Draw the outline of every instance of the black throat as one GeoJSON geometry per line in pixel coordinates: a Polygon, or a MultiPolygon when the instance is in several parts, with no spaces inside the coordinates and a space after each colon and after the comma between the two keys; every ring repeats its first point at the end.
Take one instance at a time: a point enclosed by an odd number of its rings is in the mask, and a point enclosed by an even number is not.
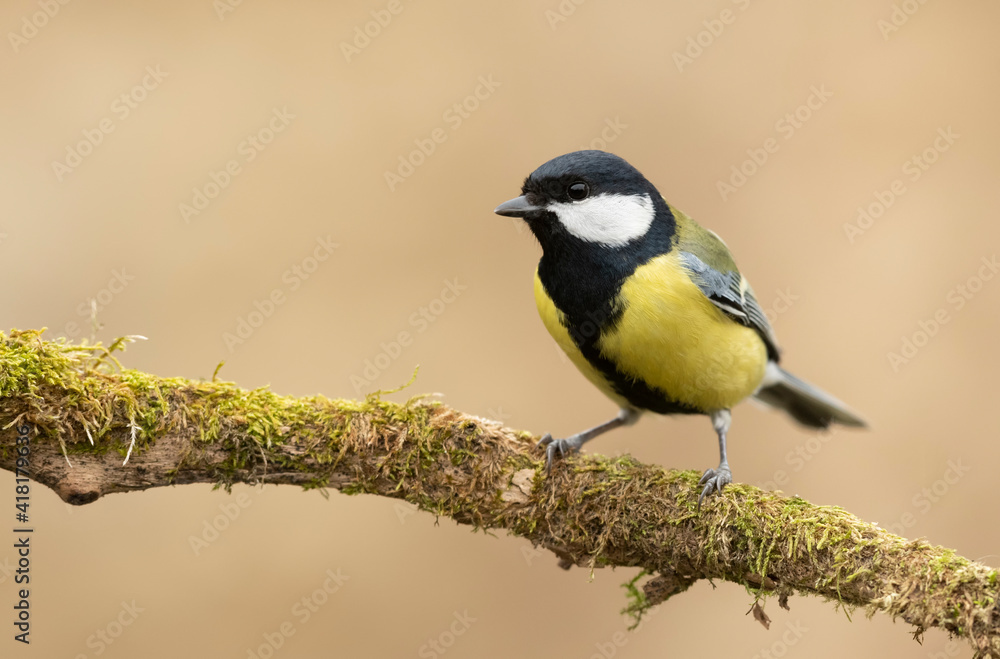
{"type": "Polygon", "coordinates": [[[625,280],[639,267],[654,258],[670,251],[676,230],[675,219],[666,203],[656,195],[654,221],[645,235],[620,247],[610,247],[581,240],[567,233],[554,218],[539,218],[529,222],[543,247],[543,255],[538,268],[538,276],[548,295],[566,318],[566,329],[588,362],[601,372],[613,388],[634,407],[662,414],[695,414],[704,412],[670,399],[663,393],[618,371],[614,363],[602,355],[598,343],[602,332],[611,331],[617,324],[626,308],[619,298],[619,292],[625,280]]]}
{"type": "Polygon", "coordinates": [[[654,195],[655,217],[645,235],[619,247],[613,247],[580,239],[567,232],[555,217],[545,216],[529,220],[529,225],[541,244],[543,252],[538,269],[539,278],[556,307],[565,314],[569,331],[580,348],[593,343],[602,329],[614,327],[624,310],[617,301],[619,291],[625,280],[639,267],[654,258],[670,251],[676,228],[675,220],[669,208],[659,195],[654,195]]]}

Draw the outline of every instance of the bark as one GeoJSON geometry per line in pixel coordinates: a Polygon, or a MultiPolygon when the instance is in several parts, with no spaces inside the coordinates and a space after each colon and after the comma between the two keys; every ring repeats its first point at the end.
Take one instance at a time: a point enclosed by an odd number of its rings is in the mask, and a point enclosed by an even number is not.
{"type": "Polygon", "coordinates": [[[505,529],[555,553],[564,567],[638,566],[651,578],[634,594],[628,609],[637,615],[704,578],[742,584],[762,599],[776,597],[783,607],[792,594],[817,595],[849,609],[862,608],[870,615],[881,611],[915,626],[915,636],[937,626],[969,641],[979,657],[1000,657],[1000,615],[997,570],[920,540],[908,541],[838,508],[813,505],[803,499],[740,484],[731,485],[697,509],[698,474],[594,455],[568,456],[547,473],[534,436],[418,398],[402,403],[386,402],[378,392],[361,401],[283,397],[266,389],[244,390],[229,382],[164,378],[121,368],[111,353],[125,344],[121,339],[108,348],[43,341],[38,331],[0,333],[0,468],[23,470],[71,504],[90,504],[106,494],[188,483],[274,483],[378,495],[409,501],[426,510],[478,528],[505,529]]]}

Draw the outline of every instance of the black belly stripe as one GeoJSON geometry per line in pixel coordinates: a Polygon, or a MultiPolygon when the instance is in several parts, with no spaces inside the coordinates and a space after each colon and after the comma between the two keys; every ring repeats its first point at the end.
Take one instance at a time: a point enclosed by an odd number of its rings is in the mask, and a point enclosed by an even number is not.
{"type": "Polygon", "coordinates": [[[662,414],[702,414],[707,412],[668,398],[665,393],[620,372],[612,361],[602,355],[597,344],[602,333],[614,330],[623,315],[624,307],[618,297],[622,284],[640,266],[656,257],[669,252],[674,231],[674,219],[668,208],[659,198],[657,217],[646,236],[618,248],[583,241],[564,233],[559,241],[547,246],[543,240],[544,255],[539,264],[538,276],[549,297],[564,316],[566,329],[583,355],[607,380],[615,391],[636,408],[662,414]]]}
{"type": "Polygon", "coordinates": [[[617,393],[625,398],[630,404],[639,409],[651,411],[660,414],[705,414],[707,411],[697,409],[687,404],[672,400],[664,393],[647,385],[644,381],[630,378],[618,371],[613,362],[607,359],[600,354],[595,345],[589,344],[586,348],[578,345],[585,357],[608,381],[617,393]]]}

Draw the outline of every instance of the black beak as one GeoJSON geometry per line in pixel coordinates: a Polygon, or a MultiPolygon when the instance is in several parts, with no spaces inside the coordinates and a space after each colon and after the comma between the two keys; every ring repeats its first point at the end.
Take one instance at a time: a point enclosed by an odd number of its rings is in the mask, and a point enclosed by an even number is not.
{"type": "Polygon", "coordinates": [[[511,217],[523,217],[530,212],[543,210],[543,207],[534,205],[529,202],[525,196],[520,196],[503,203],[496,208],[494,212],[499,215],[511,217]]]}

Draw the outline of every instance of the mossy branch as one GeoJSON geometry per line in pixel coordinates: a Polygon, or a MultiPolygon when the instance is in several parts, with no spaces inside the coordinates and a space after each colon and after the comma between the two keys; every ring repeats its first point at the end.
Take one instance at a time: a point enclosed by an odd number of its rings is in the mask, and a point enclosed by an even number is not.
{"type": "Polygon", "coordinates": [[[758,599],[775,596],[783,607],[793,593],[819,595],[849,610],[882,611],[914,625],[916,636],[935,626],[969,640],[979,657],[1000,657],[1000,619],[998,571],[919,540],[907,541],[838,508],[813,505],[799,498],[735,483],[697,511],[698,474],[587,454],[565,459],[547,476],[534,437],[435,403],[414,399],[399,405],[374,395],[360,401],[284,397],[265,389],[244,390],[228,382],[163,378],[120,368],[108,348],[43,341],[38,331],[13,331],[0,339],[0,468],[16,469],[18,428],[31,427],[30,476],[73,504],[91,503],[106,494],[195,482],[296,484],[309,488],[333,488],[347,494],[366,493],[406,500],[432,513],[480,528],[502,528],[554,552],[565,567],[639,566],[652,577],[640,590],[631,583],[631,611],[636,614],[704,579],[730,581],[744,586],[758,599]]]}

